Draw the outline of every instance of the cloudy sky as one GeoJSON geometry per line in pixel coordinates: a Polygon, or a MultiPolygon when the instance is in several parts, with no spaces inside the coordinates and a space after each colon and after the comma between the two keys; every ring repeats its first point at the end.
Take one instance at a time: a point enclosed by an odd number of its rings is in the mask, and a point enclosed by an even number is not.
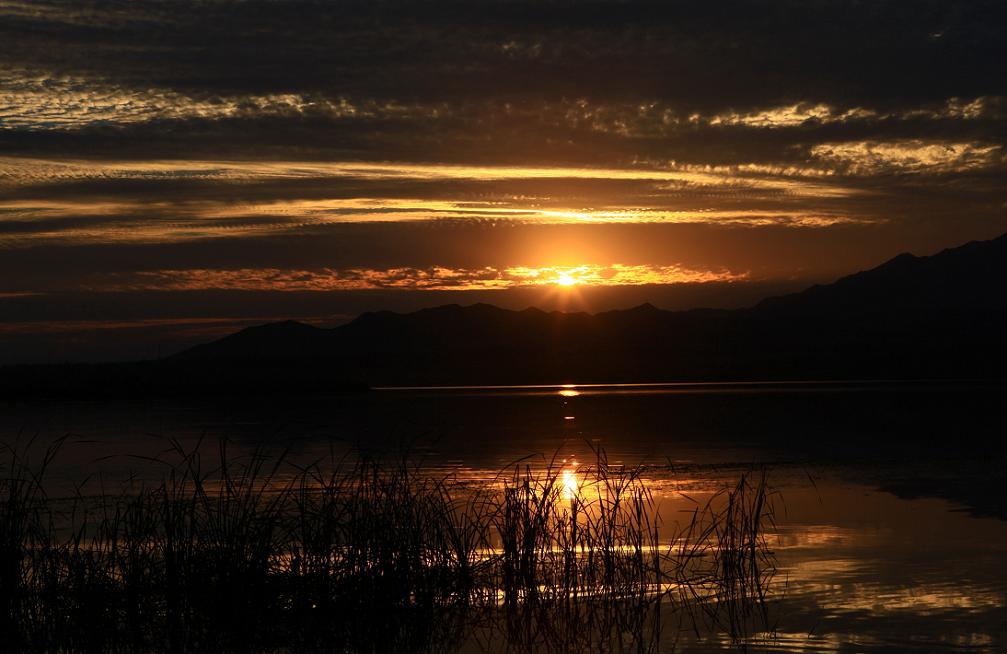
{"type": "Polygon", "coordinates": [[[876,265],[903,251],[924,254],[1007,231],[1007,41],[1002,37],[1007,11],[1002,2],[785,0],[740,2],[406,1],[0,0],[0,362],[152,357],[259,322],[290,317],[329,326],[372,309],[407,310],[451,302],[600,310],[651,302],[663,307],[736,306],[876,265]]]}

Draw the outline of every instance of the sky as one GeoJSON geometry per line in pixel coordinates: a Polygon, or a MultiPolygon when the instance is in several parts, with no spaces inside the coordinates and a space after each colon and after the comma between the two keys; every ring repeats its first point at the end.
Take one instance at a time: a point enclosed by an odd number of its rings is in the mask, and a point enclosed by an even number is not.
{"type": "Polygon", "coordinates": [[[1007,232],[1007,72],[1006,7],[1002,2],[785,0],[737,2],[525,1],[88,0],[69,2],[0,0],[0,363],[153,358],[254,324],[291,318],[330,327],[371,309],[409,310],[449,303],[598,311],[650,303],[665,308],[736,307],[874,266],[904,251],[922,255],[1007,232]]]}

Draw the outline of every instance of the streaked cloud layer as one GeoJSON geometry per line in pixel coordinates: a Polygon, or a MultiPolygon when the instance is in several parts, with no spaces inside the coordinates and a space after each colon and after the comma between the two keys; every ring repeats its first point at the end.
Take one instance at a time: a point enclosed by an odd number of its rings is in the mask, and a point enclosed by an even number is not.
{"type": "Polygon", "coordinates": [[[593,286],[636,286],[654,284],[733,282],[745,279],[748,274],[737,274],[726,271],[694,270],[675,265],[661,266],[612,264],[608,265],[554,266],[539,268],[517,267],[504,268],[456,269],[440,267],[418,268],[405,267],[381,270],[369,269],[345,269],[289,270],[256,268],[227,270],[195,269],[146,271],[131,275],[125,280],[115,275],[97,279],[87,285],[90,291],[153,291],[226,290],[267,291],[336,291],[386,289],[421,290],[490,290],[526,287],[587,284],[593,286]]]}
{"type": "Polygon", "coordinates": [[[357,309],[409,307],[449,290],[523,301],[560,271],[579,270],[579,286],[613,289],[598,309],[640,298],[637,290],[707,285],[712,303],[723,285],[794,284],[825,280],[875,264],[905,249],[923,253],[1007,230],[1007,48],[1001,34],[1006,12],[999,2],[748,2],[406,1],[109,1],[0,1],[0,313],[7,324],[36,330],[47,314],[94,328],[102,319],[87,307],[103,306],[110,324],[223,325],[260,316],[291,315],[323,322],[341,320],[357,309]],[[206,309],[173,298],[212,291],[219,300],[206,309]],[[139,293],[164,315],[130,315],[139,293]],[[44,308],[74,306],[74,295],[92,298],[75,312],[44,308]],[[264,294],[254,306],[238,296],[264,294]],[[358,299],[380,291],[372,306],[358,299]]]}

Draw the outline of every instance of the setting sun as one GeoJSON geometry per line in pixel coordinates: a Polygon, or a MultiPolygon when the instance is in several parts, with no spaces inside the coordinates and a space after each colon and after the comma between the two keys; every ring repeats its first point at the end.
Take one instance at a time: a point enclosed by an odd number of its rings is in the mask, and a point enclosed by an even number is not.
{"type": "Polygon", "coordinates": [[[556,283],[562,286],[572,286],[578,283],[578,279],[567,273],[560,273],[556,281],[556,283]]]}

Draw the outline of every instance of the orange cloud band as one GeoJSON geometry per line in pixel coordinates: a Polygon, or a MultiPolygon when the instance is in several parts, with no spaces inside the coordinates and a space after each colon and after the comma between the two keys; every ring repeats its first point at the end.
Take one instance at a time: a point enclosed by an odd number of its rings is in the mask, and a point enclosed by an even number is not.
{"type": "Polygon", "coordinates": [[[142,290],[199,290],[208,289],[298,291],[332,291],[378,289],[425,290],[488,290],[535,286],[563,285],[612,286],[740,281],[748,278],[748,274],[722,270],[696,270],[677,265],[664,266],[615,264],[607,265],[586,264],[578,266],[517,267],[498,268],[490,267],[470,269],[439,267],[420,268],[404,267],[387,269],[297,270],[268,268],[223,270],[203,269],[146,271],[131,274],[129,279],[113,279],[91,286],[91,290],[106,291],[142,290]]]}

